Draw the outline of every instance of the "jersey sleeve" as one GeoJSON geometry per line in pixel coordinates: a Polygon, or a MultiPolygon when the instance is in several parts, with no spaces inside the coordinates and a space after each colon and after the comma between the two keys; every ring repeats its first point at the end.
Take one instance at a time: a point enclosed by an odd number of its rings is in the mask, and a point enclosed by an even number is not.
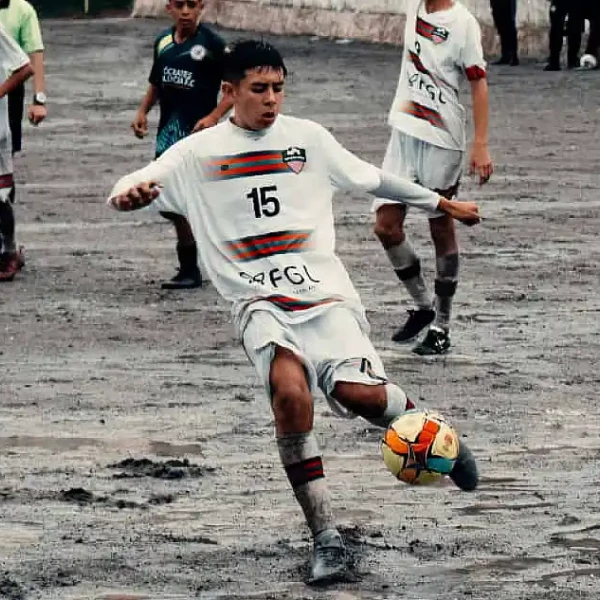
{"type": "Polygon", "coordinates": [[[354,190],[368,192],[377,188],[380,183],[380,176],[379,169],[373,165],[359,158],[341,145],[332,134],[319,125],[319,149],[327,169],[329,178],[332,185],[341,190],[350,191],[354,190]]]}
{"type": "Polygon", "coordinates": [[[22,49],[28,54],[43,51],[44,47],[42,37],[41,30],[37,14],[34,8],[30,5],[30,9],[24,14],[20,32],[20,44],[22,49]]]}
{"type": "Polygon", "coordinates": [[[461,52],[459,65],[466,75],[469,81],[475,81],[486,77],[486,63],[484,57],[481,38],[481,29],[476,19],[472,16],[466,21],[466,33],[461,52]]]}
{"type": "Polygon", "coordinates": [[[9,76],[16,71],[27,65],[30,62],[28,57],[12,38],[8,34],[0,25],[0,64],[4,72],[0,76],[0,80],[4,78],[5,73],[9,76]]]}
{"type": "Polygon", "coordinates": [[[158,56],[158,40],[154,43],[153,54],[153,60],[151,69],[150,74],[148,79],[149,83],[156,87],[159,87],[161,82],[161,76],[159,63],[158,56]]]}
{"type": "Polygon", "coordinates": [[[187,210],[186,198],[194,196],[194,190],[189,189],[190,174],[194,170],[188,168],[189,153],[187,143],[179,143],[172,146],[156,160],[145,167],[120,179],[112,189],[108,202],[115,196],[137,185],[153,181],[161,186],[160,195],[151,203],[151,209],[160,212],[170,212],[184,216],[188,215],[187,210]]]}

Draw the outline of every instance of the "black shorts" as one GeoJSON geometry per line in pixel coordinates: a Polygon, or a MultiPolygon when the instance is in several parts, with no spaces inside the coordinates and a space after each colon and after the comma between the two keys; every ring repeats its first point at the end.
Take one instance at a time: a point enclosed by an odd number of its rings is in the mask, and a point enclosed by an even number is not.
{"type": "Polygon", "coordinates": [[[25,86],[21,85],[8,94],[8,105],[9,121],[12,139],[12,149],[13,153],[21,151],[22,147],[22,123],[24,111],[25,86]]]}

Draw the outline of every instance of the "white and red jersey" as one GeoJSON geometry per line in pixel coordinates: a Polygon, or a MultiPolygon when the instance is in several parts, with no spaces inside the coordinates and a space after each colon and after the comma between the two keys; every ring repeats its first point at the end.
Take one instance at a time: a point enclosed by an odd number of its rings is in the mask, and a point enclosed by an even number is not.
{"type": "MultiPolygon", "coordinates": [[[[25,66],[29,63],[29,58],[13,40],[0,24],[0,83],[2,83],[16,71],[25,66]]],[[[10,157],[12,153],[12,146],[8,112],[8,99],[6,95],[0,99],[0,154],[2,154],[2,160],[0,160],[0,175],[4,175],[12,172],[12,161],[10,157]]]]}
{"type": "Polygon", "coordinates": [[[396,93],[389,115],[388,123],[402,132],[439,147],[457,150],[465,150],[465,109],[459,102],[459,88],[465,78],[472,81],[486,77],[486,65],[483,54],[479,24],[465,6],[456,0],[451,8],[427,14],[425,0],[409,0],[405,33],[405,40],[401,71],[396,93]]]}
{"type": "MultiPolygon", "coordinates": [[[[163,186],[160,196],[152,203],[155,209],[184,215],[188,219],[194,234],[205,271],[222,297],[233,302],[238,331],[243,331],[247,316],[255,309],[276,311],[280,318],[295,322],[303,320],[337,302],[345,303],[362,319],[364,315],[360,300],[341,261],[336,255],[332,199],[334,190],[374,191],[381,184],[381,171],[343,148],[327,130],[312,121],[280,115],[270,128],[257,132],[241,129],[228,120],[214,127],[192,135],[176,144],[157,160],[146,167],[120,180],[112,191],[112,197],[142,182],[157,181],[163,186]]],[[[406,181],[407,194],[421,204],[422,208],[434,211],[439,199],[435,194],[406,181]]]]}

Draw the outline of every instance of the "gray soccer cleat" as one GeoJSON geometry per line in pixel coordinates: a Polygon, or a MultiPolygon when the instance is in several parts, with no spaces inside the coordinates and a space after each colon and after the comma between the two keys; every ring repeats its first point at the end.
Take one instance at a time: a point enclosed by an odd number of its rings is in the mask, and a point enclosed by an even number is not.
{"type": "Polygon", "coordinates": [[[308,583],[314,585],[324,585],[338,581],[343,580],[347,572],[346,548],[341,535],[336,529],[328,529],[318,534],[315,538],[310,577],[308,583]]]}
{"type": "Polygon", "coordinates": [[[456,461],[450,475],[451,480],[463,491],[471,491],[475,490],[479,482],[479,476],[476,461],[471,451],[465,443],[461,440],[459,443],[459,453],[456,461]]]}

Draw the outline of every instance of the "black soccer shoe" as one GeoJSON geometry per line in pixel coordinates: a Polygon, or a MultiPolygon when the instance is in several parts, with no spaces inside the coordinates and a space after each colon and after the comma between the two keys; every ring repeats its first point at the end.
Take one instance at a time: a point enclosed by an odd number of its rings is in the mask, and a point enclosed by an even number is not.
{"type": "Polygon", "coordinates": [[[452,470],[449,476],[454,483],[463,491],[472,491],[477,488],[479,481],[479,476],[476,461],[471,451],[464,442],[459,441],[459,454],[452,470]]]}
{"type": "Polygon", "coordinates": [[[435,311],[431,309],[408,309],[408,318],[404,325],[393,334],[392,341],[399,343],[406,343],[415,339],[421,331],[431,323],[435,317],[435,311]]]}
{"type": "Polygon", "coordinates": [[[422,342],[413,348],[414,353],[421,356],[445,355],[449,350],[451,345],[449,333],[436,327],[431,327],[422,342]]]}
{"type": "Polygon", "coordinates": [[[197,267],[194,271],[186,272],[180,269],[178,273],[170,281],[162,283],[161,288],[168,290],[174,290],[193,289],[201,287],[203,282],[202,275],[197,267]]]}
{"type": "Polygon", "coordinates": [[[308,583],[311,585],[326,585],[340,581],[344,581],[347,577],[347,563],[346,548],[341,534],[335,529],[328,529],[318,534],[314,541],[314,547],[311,565],[311,571],[308,583]]]}

